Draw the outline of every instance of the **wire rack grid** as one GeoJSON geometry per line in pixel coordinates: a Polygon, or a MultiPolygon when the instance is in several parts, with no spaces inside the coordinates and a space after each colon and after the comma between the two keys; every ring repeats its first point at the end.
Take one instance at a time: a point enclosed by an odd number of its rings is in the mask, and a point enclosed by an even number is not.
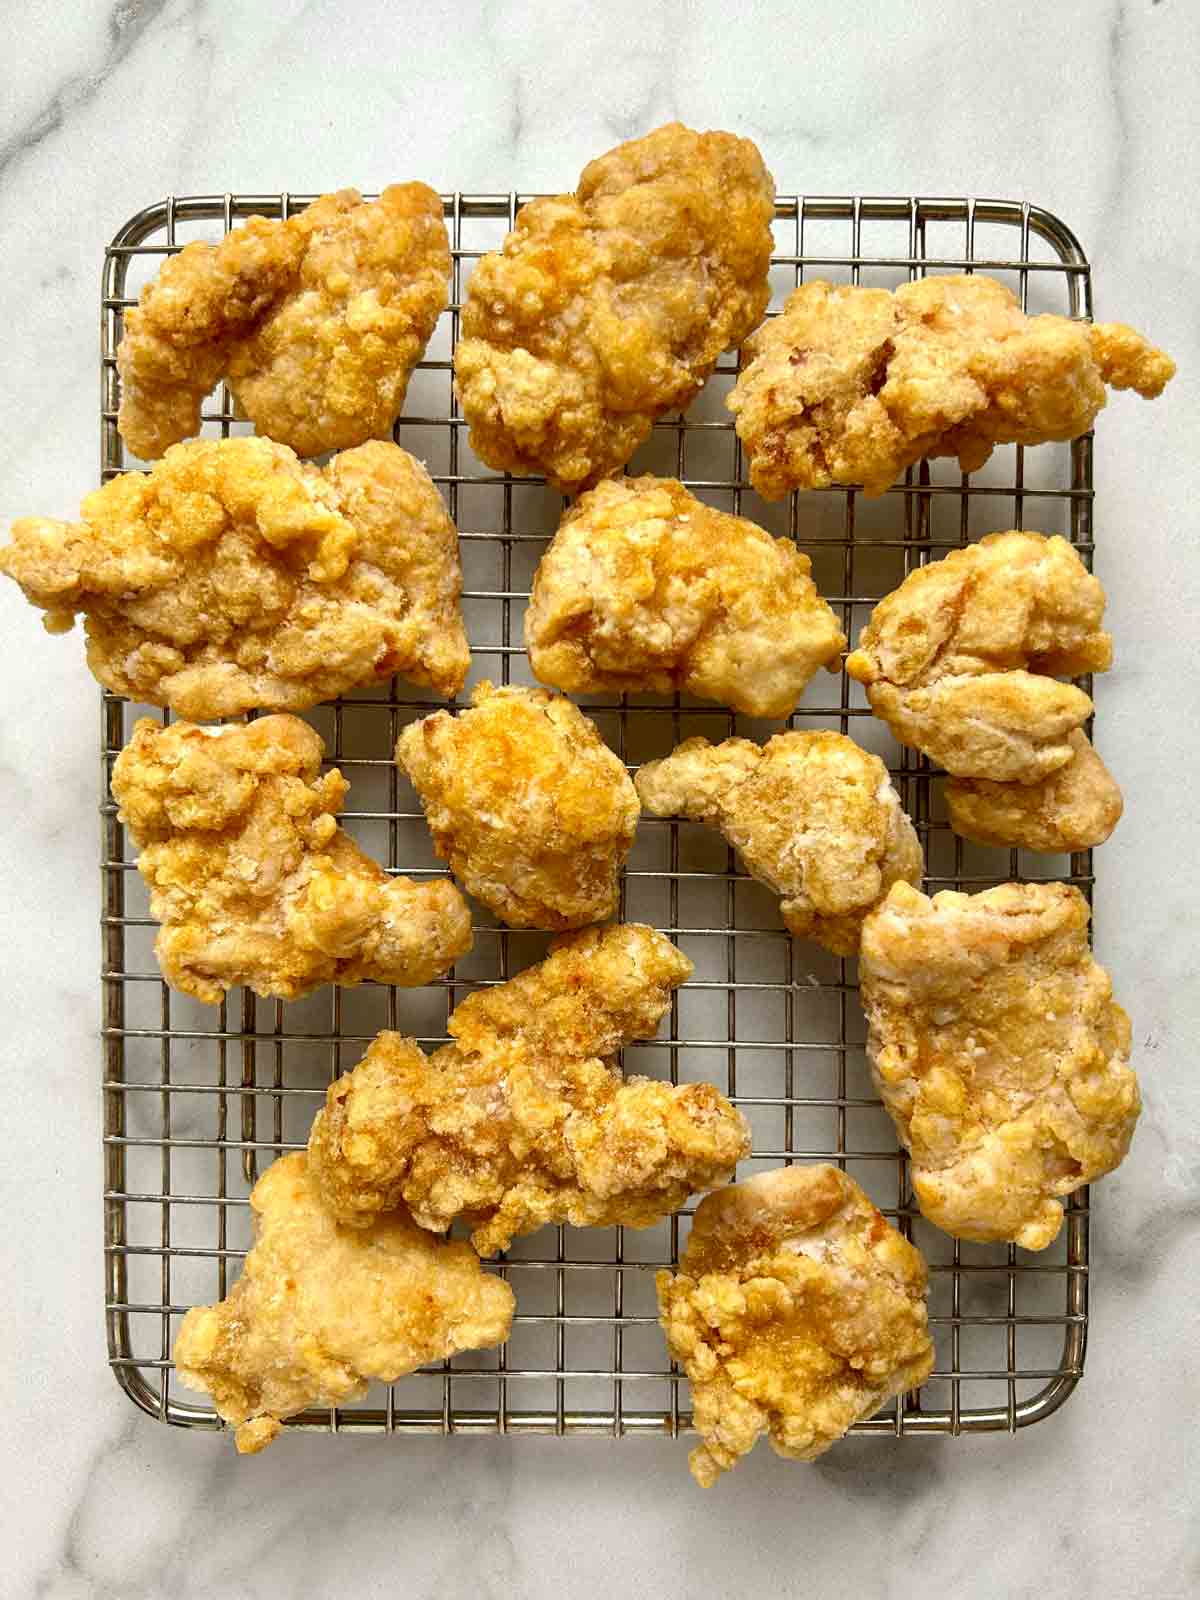
{"type": "MultiPolygon", "coordinates": [[[[744,876],[720,838],[694,824],[644,817],[624,876],[621,916],[651,922],[675,938],[697,965],[655,1040],[624,1052],[627,1069],[716,1082],[752,1121],[755,1147],[741,1174],[786,1162],[830,1159],[851,1172],[928,1258],[937,1364],[930,1382],[857,1428],[873,1435],[951,1434],[1023,1427],[1051,1414],[1081,1377],[1088,1324],[1088,1191],[1072,1198],[1061,1239],[1042,1255],[952,1241],[922,1220],[911,1198],[905,1158],[870,1083],[854,965],[787,936],[770,893],[744,876]]],[[[171,1424],[215,1429],[220,1419],[175,1379],[169,1357],[179,1321],[190,1305],[223,1297],[250,1242],[247,1196],[258,1172],[280,1152],[301,1147],[329,1079],[353,1065],[382,1026],[441,1043],[449,1010],[471,987],[504,979],[540,956],[546,940],[481,922],[472,954],[441,982],[418,991],[331,988],[289,1005],[236,990],[216,1009],[169,991],[157,972],[147,900],[109,790],[112,763],[142,708],[102,695],[102,947],[106,1312],[109,1357],[117,1379],[142,1409],[171,1424]]],[[[494,1267],[514,1285],[518,1305],[511,1341],[497,1352],[473,1353],[372,1391],[358,1404],[298,1416],[288,1426],[329,1431],[672,1434],[690,1426],[686,1380],[668,1360],[656,1319],[653,1270],[676,1261],[691,1215],[686,1211],[649,1230],[549,1228],[519,1241],[494,1267]]],[[[752,493],[723,399],[737,371],[728,355],[687,415],[662,419],[628,469],[676,475],[700,497],[795,539],[812,558],[815,578],[853,638],[875,602],[915,566],[995,529],[1026,526],[1067,536],[1091,564],[1092,436],[1030,452],[1007,447],[970,478],[943,462],[921,464],[879,501],[840,488],[769,506],[752,493]]],[[[445,195],[454,262],[452,301],[413,380],[394,438],[427,464],[460,531],[473,680],[532,681],[520,638],[530,579],[564,504],[542,481],[497,475],[473,456],[451,386],[451,355],[471,264],[500,243],[528,195],[445,195]]],[[[1013,286],[1028,309],[1091,317],[1090,266],[1069,228],[1030,204],[965,199],[781,196],[777,203],[772,311],[805,275],[889,287],[931,271],[986,271],[1013,286]]],[[[439,874],[416,798],[390,758],[400,728],[438,703],[396,680],[309,713],[352,785],[346,827],[394,873],[439,874]]],[[[928,887],[977,889],[1008,878],[1065,879],[1091,895],[1091,853],[1056,859],[974,847],[949,832],[936,770],[895,744],[846,675],[819,675],[789,725],[841,729],[885,757],[925,846],[928,887]]],[[[101,302],[102,477],[137,468],[118,436],[116,355],[124,312],[167,255],[194,237],[217,237],[252,214],[284,218],[315,197],[280,193],[166,198],[129,220],[106,251],[101,302]]],[[[583,702],[630,770],[689,736],[778,731],[696,702],[631,696],[583,702]]],[[[206,436],[248,431],[223,386],[203,413],[206,436]]]]}

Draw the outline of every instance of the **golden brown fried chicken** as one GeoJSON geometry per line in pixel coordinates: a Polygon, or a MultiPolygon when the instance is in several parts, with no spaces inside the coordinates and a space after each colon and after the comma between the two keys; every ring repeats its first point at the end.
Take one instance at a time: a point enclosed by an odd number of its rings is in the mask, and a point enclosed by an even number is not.
{"type": "Polygon", "coordinates": [[[51,632],[69,631],[78,613],[85,617],[88,664],[99,681],[116,692],[196,718],[218,718],[258,708],[301,709],[395,673],[449,696],[461,688],[470,662],[458,601],[462,585],[457,536],[434,484],[416,460],[391,443],[373,442],[337,456],[322,470],[303,464],[284,446],[253,437],[176,445],[151,473],[120,476],[83,500],[80,524],[28,517],[13,524],[11,544],[0,550],[0,569],[18,583],[51,632]]]}
{"type": "Polygon", "coordinates": [[[167,260],[126,317],[116,360],[121,379],[120,434],[137,454],[148,461],[199,430],[201,403],[223,375],[256,430],[306,456],[387,437],[404,400],[407,383],[447,302],[451,262],[441,199],[423,183],[393,184],[369,204],[353,188],[325,195],[286,222],[254,217],[215,245],[198,240],[167,260]]]}
{"type": "Polygon", "coordinates": [[[746,364],[727,403],[749,458],[751,482],[766,499],[778,499],[790,490],[862,484],[867,495],[881,495],[910,464],[928,456],[957,456],[965,473],[983,466],[997,443],[1033,444],[1074,438],[1088,431],[1106,400],[1105,384],[1157,397],[1176,370],[1170,358],[1123,324],[1091,325],[1055,315],[1024,316],[1012,291],[983,275],[948,275],[920,279],[895,290],[831,285],[816,279],[791,293],[782,312],[745,343],[746,364]]]}
{"type": "Polygon", "coordinates": [[[501,250],[483,257],[470,279],[455,358],[456,385],[475,452],[492,467],[525,474],[542,472],[566,491],[594,482],[627,462],[658,416],[691,403],[724,350],[741,342],[762,318],[768,302],[775,187],[754,144],[724,132],[697,133],[673,122],[588,164],[574,194],[536,200],[523,207],[501,250]]]}
{"type": "Polygon", "coordinates": [[[929,899],[908,885],[898,885],[864,925],[860,965],[863,1002],[869,1024],[868,1055],[878,1088],[911,1157],[914,1193],[926,1218],[955,1237],[980,1241],[1008,1240],[1034,1251],[1050,1244],[1062,1224],[1061,1198],[1117,1167],[1127,1152],[1140,1107],[1137,1079],[1129,1066],[1130,1020],[1112,998],[1111,981],[1087,948],[1088,907],[1078,890],[1063,884],[1008,884],[972,896],[945,891],[929,899]]]}
{"type": "Polygon", "coordinates": [[[835,667],[846,640],[831,609],[811,582],[811,562],[789,539],[773,538],[750,521],[714,510],[689,494],[676,479],[606,479],[568,510],[536,573],[524,627],[531,667],[540,680],[565,691],[684,691],[759,718],[789,716],[818,666],[835,667]]]}
{"type": "Polygon", "coordinates": [[[688,1458],[692,1475],[708,1488],[766,1433],[777,1454],[792,1460],[813,1460],[892,1397],[916,1388],[930,1375],[934,1359],[925,1303],[927,1267],[919,1252],[888,1224],[854,1180],[830,1165],[817,1165],[768,1171],[706,1198],[699,1204],[677,1275],[663,1270],[657,1278],[661,1319],[671,1356],[682,1365],[691,1383],[694,1423],[703,1441],[688,1458]]]}
{"type": "Polygon", "coordinates": [[[557,939],[545,960],[501,986],[472,994],[450,1016],[451,1043],[427,1058],[414,1042],[386,1032],[376,1039],[357,1068],[331,1085],[309,1140],[310,1161],[326,1205],[341,1222],[361,1226],[402,1201],[421,1225],[441,1231],[459,1216],[471,1220],[475,1248],[487,1255],[547,1223],[648,1226],[682,1205],[690,1193],[728,1181],[739,1159],[749,1153],[749,1130],[742,1116],[708,1083],[680,1085],[621,1075],[613,1057],[625,1043],[651,1035],[692,965],[662,934],[633,923],[583,931],[557,939]]]}
{"type": "Polygon", "coordinates": [[[470,916],[464,900],[450,882],[391,879],[335,823],[348,786],[337,768],[321,776],[322,741],[310,727],[291,715],[276,715],[218,729],[141,719],[113,767],[112,790],[139,851],[138,866],[150,889],[152,915],[162,923],[155,949],[166,981],[204,1001],[218,1002],[228,987],[242,983],[261,995],[294,998],[325,982],[353,985],[369,979],[408,987],[428,983],[472,947],[470,916]]]}
{"type": "Polygon", "coordinates": [[[241,1276],[222,1303],[190,1309],[184,1319],[173,1351],[176,1370],[184,1384],[212,1395],[218,1413],[236,1428],[235,1440],[239,1453],[256,1453],[280,1433],[280,1420],[314,1406],[333,1406],[361,1397],[372,1380],[388,1382],[461,1351],[496,1346],[508,1337],[515,1303],[509,1284],[482,1271],[478,1257],[466,1243],[444,1240],[416,1226],[402,1208],[375,1218],[364,1228],[341,1227],[323,1206],[302,1152],[277,1159],[257,1182],[250,1198],[257,1237],[241,1276]]]}
{"type": "Polygon", "coordinates": [[[1111,664],[1112,637],[1101,629],[1105,590],[1063,538],[1011,531],[994,534],[915,571],[876,607],[845,669],[866,687],[873,712],[887,722],[900,742],[921,749],[953,775],[1034,784],[1066,764],[1076,751],[1069,737],[1091,715],[1091,700],[1080,690],[1054,677],[1103,671],[1111,664]]]}
{"type": "Polygon", "coordinates": [[[643,766],[635,783],[645,810],[658,816],[681,815],[716,826],[739,853],[748,871],[781,897],[784,923],[795,936],[814,939],[836,954],[849,955],[857,951],[862,920],[898,879],[919,883],[923,864],[920,842],[899,801],[883,762],[840,733],[787,731],[760,745],[735,737],[714,746],[701,736],[683,742],[669,757],[643,766]]]}
{"type": "Polygon", "coordinates": [[[1073,752],[1071,760],[1034,784],[1003,783],[977,778],[947,780],[944,793],[951,827],[959,835],[987,845],[1024,848],[1047,853],[1064,853],[1091,848],[1108,838],[1122,815],[1123,801],[1120,789],[1084,734],[1078,730],[1066,736],[1073,752]]]}
{"type": "Polygon", "coordinates": [[[594,724],[569,701],[544,690],[516,686],[497,688],[485,680],[474,689],[471,708],[456,717],[442,711],[406,727],[397,742],[396,760],[411,779],[424,805],[436,852],[468,890],[510,926],[561,929],[581,926],[612,915],[618,904],[620,868],[632,844],[640,808],[625,767],[604,744],[594,724]]]}

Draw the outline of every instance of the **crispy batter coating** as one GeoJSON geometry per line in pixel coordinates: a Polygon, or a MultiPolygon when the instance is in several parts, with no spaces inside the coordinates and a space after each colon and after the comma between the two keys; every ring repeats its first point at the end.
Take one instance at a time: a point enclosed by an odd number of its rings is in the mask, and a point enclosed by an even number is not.
{"type": "Polygon", "coordinates": [[[706,1198],[699,1205],[677,1275],[665,1270],[656,1276],[661,1318],[671,1356],[683,1366],[691,1383],[694,1423],[703,1441],[688,1457],[692,1474],[703,1487],[710,1486],[767,1432],[777,1454],[792,1460],[813,1460],[892,1397],[917,1387],[929,1376],[934,1360],[925,1300],[927,1269],[921,1254],[888,1224],[855,1181],[830,1165],[770,1170],[706,1198]]]}
{"type": "Polygon", "coordinates": [[[372,442],[336,456],[322,471],[300,462],[290,450],[263,438],[232,438],[176,445],[151,473],[122,475],[83,500],[80,524],[29,517],[13,524],[11,544],[0,550],[0,569],[20,585],[30,603],[43,609],[48,632],[69,631],[78,612],[85,616],[88,665],[100,682],[119,693],[196,718],[232,716],[254,708],[301,709],[394,673],[450,696],[463,685],[469,665],[469,650],[458,604],[462,581],[456,531],[421,463],[391,443],[372,442]]]}
{"type": "Polygon", "coordinates": [[[811,561],[787,538],[774,538],[748,520],[712,509],[689,494],[677,480],[647,477],[605,480],[570,507],[537,570],[524,626],[531,667],[540,680],[566,691],[684,691],[756,717],[785,717],[793,711],[808,681],[821,665],[834,670],[847,639],[811,579],[811,561]]]}
{"type": "Polygon", "coordinates": [[[967,778],[948,780],[944,791],[951,828],[962,836],[990,846],[1019,847],[1047,853],[1063,853],[1087,849],[1106,841],[1122,815],[1123,800],[1120,788],[1082,731],[1077,730],[1066,737],[1074,752],[1070,760],[1038,783],[1028,785],[967,778]]]}
{"type": "Polygon", "coordinates": [[[407,383],[447,302],[451,261],[441,199],[422,182],[392,185],[373,203],[365,203],[354,188],[328,194],[285,222],[253,217],[215,245],[197,240],[169,259],[126,315],[117,361],[122,384],[118,428],[126,443],[145,461],[159,456],[171,445],[199,432],[201,403],[223,375],[256,430],[306,456],[387,437],[404,400],[407,383]]]}
{"type": "Polygon", "coordinates": [[[404,728],[396,746],[396,760],[411,779],[423,803],[437,853],[470,892],[510,926],[560,930],[599,921],[613,914],[618,904],[620,868],[631,846],[640,810],[635,790],[622,763],[604,744],[594,724],[568,700],[543,690],[514,686],[499,688],[484,680],[472,693],[472,708],[455,717],[444,710],[404,728]]]}
{"type": "Polygon", "coordinates": [[[926,277],[894,290],[833,285],[818,279],[800,286],[789,297],[781,314],[767,323],[744,345],[748,360],[727,403],[749,458],[752,485],[768,500],[792,490],[861,483],[867,496],[882,494],[911,464],[925,457],[956,455],[963,471],[978,470],[998,443],[1034,444],[1075,438],[1089,429],[1106,400],[1105,384],[1155,398],[1174,374],[1175,362],[1124,324],[1090,325],[1054,315],[1025,316],[1011,290],[981,274],[926,277]]]}
{"type": "Polygon", "coordinates": [[[787,731],[761,745],[736,737],[713,746],[702,736],[685,741],[668,757],[645,765],[635,781],[641,803],[653,816],[681,815],[716,826],[739,853],[748,871],[780,896],[784,923],[797,937],[812,938],[840,956],[857,952],[862,920],[898,879],[919,883],[924,859],[916,832],[902,808],[883,762],[840,733],[787,731]]]}
{"type": "Polygon", "coordinates": [[[461,1351],[496,1346],[509,1336],[515,1300],[508,1284],[482,1270],[477,1254],[464,1242],[444,1240],[416,1226],[402,1209],[374,1218],[366,1228],[343,1228],[322,1204],[302,1151],[275,1160],[257,1183],[250,1197],[257,1237],[240,1278],[222,1302],[188,1311],[173,1350],[176,1370],[183,1383],[212,1395],[218,1414],[236,1427],[235,1442],[240,1453],[257,1453],[279,1435],[280,1420],[314,1406],[331,1406],[361,1397],[372,1380],[388,1382],[461,1351]]]}
{"type": "Polygon", "coordinates": [[[440,1231],[461,1215],[473,1223],[472,1242],[482,1255],[506,1248],[513,1237],[552,1223],[647,1226],[681,1206],[689,1194],[729,1181],[738,1160],[749,1152],[749,1130],[742,1116],[708,1083],[680,1085],[621,1075],[613,1057],[623,1044],[651,1035],[692,965],[662,934],[631,923],[563,935],[542,962],[504,984],[472,995],[455,1010],[448,1025],[454,1042],[427,1058],[414,1041],[381,1033],[356,1069],[332,1084],[309,1137],[310,1160],[327,1206],[341,1221],[360,1226],[403,1200],[421,1225],[440,1231]]]}
{"type": "Polygon", "coordinates": [[[1087,940],[1088,906],[1077,889],[1060,883],[1006,884],[973,896],[945,891],[930,899],[907,885],[897,885],[863,928],[860,970],[863,1002],[869,1025],[868,1056],[880,1093],[912,1158],[913,1187],[925,1217],[955,1237],[980,1241],[1008,1240],[1031,1250],[1043,1249],[1057,1236],[1063,1217],[1061,1198],[1115,1168],[1126,1154],[1140,1108],[1137,1079],[1129,1065],[1130,1019],[1113,1000],[1109,975],[1092,959],[1087,940]]]}
{"type": "Polygon", "coordinates": [[[288,714],[218,729],[140,719],[114,766],[111,787],[139,851],[138,867],[150,888],[152,915],[162,923],[155,946],[166,981],[204,1001],[219,1003],[226,988],[242,983],[261,995],[294,998],[325,982],[354,985],[366,979],[407,986],[426,984],[472,947],[470,915],[461,894],[445,879],[421,883],[387,876],[335,823],[349,785],[337,769],[320,776],[322,741],[308,725],[288,714]]]}
{"type": "Polygon", "coordinates": [[[865,684],[873,712],[887,722],[900,742],[922,750],[954,776],[987,778],[998,782],[1037,783],[1070,761],[1076,750],[1069,737],[1092,713],[1089,696],[1054,677],[1104,671],[1111,663],[1112,639],[1102,628],[1105,592],[1064,538],[1011,530],[994,534],[910,573],[900,586],[877,605],[845,667],[850,676],[865,684]]]}
{"type": "Polygon", "coordinates": [[[662,413],[688,406],[726,348],[739,344],[763,317],[768,301],[775,185],[753,143],[724,132],[697,133],[673,122],[588,164],[574,194],[536,200],[523,207],[501,250],[483,257],[470,278],[455,359],[456,384],[475,453],[494,467],[524,474],[541,472],[568,492],[622,467],[662,413]]]}

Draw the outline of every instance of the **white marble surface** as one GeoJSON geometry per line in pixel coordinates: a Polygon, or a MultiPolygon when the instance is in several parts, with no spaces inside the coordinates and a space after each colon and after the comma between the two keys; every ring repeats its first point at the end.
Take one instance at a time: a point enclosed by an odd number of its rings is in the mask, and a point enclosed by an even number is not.
{"type": "Polygon", "coordinates": [[[1200,1010],[1194,978],[1195,644],[1200,591],[1195,502],[1200,234],[1196,219],[1200,10],[1192,0],[907,4],[517,4],[165,0],[5,0],[0,68],[0,238],[3,242],[0,524],[25,511],[69,514],[96,474],[96,301],[102,243],[130,212],[168,191],[333,187],[418,175],[444,188],[566,187],[586,157],[672,116],[753,135],[785,189],[1011,195],[1040,202],[1070,219],[1096,262],[1097,312],[1143,326],[1178,356],[1182,375],[1158,407],[1123,399],[1106,419],[1098,456],[1100,569],[1109,589],[1119,666],[1099,687],[1104,747],[1133,804],[1102,865],[1098,943],[1134,1018],[1148,1108],[1129,1163],[1098,1192],[1093,1337],[1085,1383],[1060,1415],[1014,1440],[851,1442],[811,1468],[781,1465],[764,1448],[707,1498],[685,1476],[682,1442],[287,1440],[256,1462],[237,1462],[227,1439],[163,1429],[134,1411],[106,1371],[100,1302],[95,693],[76,643],[47,638],[14,590],[4,587],[0,738],[6,891],[0,901],[8,1094],[0,1111],[3,1281],[0,1350],[0,1594],[59,1600],[246,1595],[911,1594],[1183,1597],[1200,1586],[1195,1445],[1200,1119],[1194,1052],[1200,1010]]]}

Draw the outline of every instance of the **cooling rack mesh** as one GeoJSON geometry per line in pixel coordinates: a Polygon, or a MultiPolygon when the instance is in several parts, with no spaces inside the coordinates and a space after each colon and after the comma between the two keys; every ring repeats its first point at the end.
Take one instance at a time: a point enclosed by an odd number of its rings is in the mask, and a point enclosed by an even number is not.
{"type": "MultiPolygon", "coordinates": [[[[923,1391],[894,1403],[857,1431],[903,1435],[1017,1428],[1045,1417],[1067,1398],[1082,1372],[1087,1323],[1088,1195],[1075,1196],[1060,1240],[1038,1257],[1006,1247],[958,1244],[923,1222],[913,1205],[904,1156],[869,1081],[854,965],[786,936],[770,893],[741,874],[724,842],[698,825],[643,817],[624,879],[621,914],[667,930],[697,965],[655,1041],[625,1051],[625,1066],[678,1081],[713,1080],[752,1120],[755,1150],[741,1174],[795,1160],[831,1159],[848,1169],[929,1259],[937,1367],[923,1391]]],[[[143,1410],[175,1425],[219,1427],[211,1407],[176,1381],[169,1355],[183,1312],[226,1293],[249,1242],[248,1190],[275,1155],[301,1146],[330,1077],[354,1064],[380,1027],[443,1042],[448,1012],[472,987],[505,979],[541,956],[546,939],[480,923],[473,952],[445,981],[417,991],[327,989],[289,1005],[234,991],[218,1009],[169,991],[158,976],[146,897],[108,789],[112,763],[142,708],[102,695],[103,1051],[106,1317],[110,1359],[118,1380],[143,1410]]],[[[675,1261],[689,1223],[687,1212],[648,1230],[551,1228],[517,1242],[496,1267],[515,1287],[518,1309],[510,1342],[374,1389],[358,1404],[297,1417],[289,1426],[335,1431],[673,1433],[689,1426],[687,1383],[670,1364],[656,1323],[653,1269],[675,1261]]],[[[1028,527],[1069,538],[1091,562],[1092,437],[1029,452],[1007,447],[969,479],[948,463],[923,464],[879,501],[838,489],[768,506],[751,491],[723,398],[737,369],[728,355],[686,416],[663,419],[629,468],[677,476],[703,499],[793,537],[812,559],[815,579],[853,638],[875,602],[915,566],[996,528],[1028,527]]],[[[461,532],[472,681],[532,682],[522,644],[522,614],[533,572],[564,504],[544,483],[497,476],[473,456],[452,393],[450,360],[463,290],[478,256],[499,244],[526,195],[446,195],[454,259],[453,298],[411,386],[395,439],[427,464],[461,532]]],[[[1030,310],[1091,316],[1090,268],[1068,227],[1036,206],[964,199],[781,196],[777,208],[772,309],[803,276],[890,286],[929,272],[984,270],[1014,287],[1030,310]]],[[[308,713],[351,786],[345,825],[392,872],[439,874],[415,795],[390,758],[400,727],[438,703],[397,681],[308,713]]],[[[1091,893],[1091,855],[1056,859],[966,845],[947,829],[939,776],[870,717],[860,690],[843,675],[819,674],[790,724],[847,731],[887,760],[924,843],[929,888],[979,888],[1009,878],[1062,878],[1091,893]]],[[[133,466],[116,431],[116,354],[124,311],[168,254],[194,238],[215,238],[251,214],[286,217],[312,195],[170,197],[131,218],[106,251],[101,304],[101,468],[106,479],[133,466]]],[[[631,770],[692,734],[762,736],[777,729],[691,702],[635,696],[581,701],[631,770]]],[[[222,387],[206,406],[203,433],[214,437],[248,430],[222,387]]]]}

